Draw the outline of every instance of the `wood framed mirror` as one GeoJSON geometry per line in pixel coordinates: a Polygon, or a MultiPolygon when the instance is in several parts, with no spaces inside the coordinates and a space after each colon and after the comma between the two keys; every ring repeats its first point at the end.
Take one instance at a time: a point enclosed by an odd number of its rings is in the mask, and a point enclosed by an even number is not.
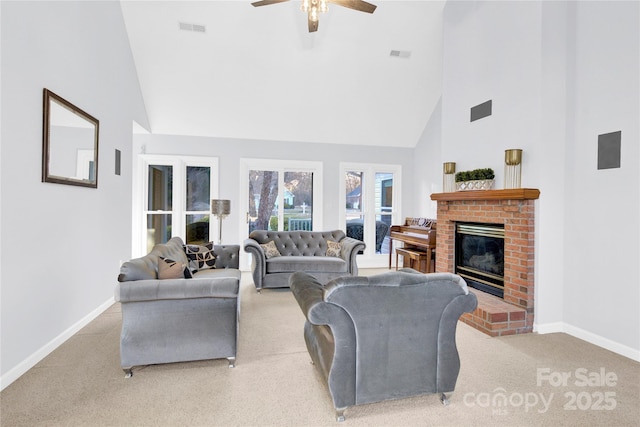
{"type": "Polygon", "coordinates": [[[43,150],[42,181],[46,182],[97,188],[98,164],[99,121],[95,118],[66,100],[45,88],[43,92],[43,150]]]}

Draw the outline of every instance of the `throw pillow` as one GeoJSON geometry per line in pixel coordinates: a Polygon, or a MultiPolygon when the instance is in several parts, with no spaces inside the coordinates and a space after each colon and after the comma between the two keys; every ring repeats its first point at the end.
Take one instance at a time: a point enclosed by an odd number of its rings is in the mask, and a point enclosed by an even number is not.
{"type": "Polygon", "coordinates": [[[209,242],[204,245],[184,245],[185,252],[189,260],[189,266],[192,271],[196,271],[215,268],[216,256],[213,249],[213,242],[209,242]]]}
{"type": "Polygon", "coordinates": [[[329,240],[328,242],[327,240],[327,245],[326,256],[335,257],[341,257],[341,243],[329,240]]]}
{"type": "Polygon", "coordinates": [[[268,243],[260,245],[265,253],[265,255],[267,259],[281,256],[280,252],[279,251],[276,246],[274,241],[269,241],[268,243]]]}
{"type": "Polygon", "coordinates": [[[160,257],[160,260],[158,264],[158,279],[169,279],[188,278],[192,277],[190,270],[185,265],[173,260],[164,257],[160,257]]]}

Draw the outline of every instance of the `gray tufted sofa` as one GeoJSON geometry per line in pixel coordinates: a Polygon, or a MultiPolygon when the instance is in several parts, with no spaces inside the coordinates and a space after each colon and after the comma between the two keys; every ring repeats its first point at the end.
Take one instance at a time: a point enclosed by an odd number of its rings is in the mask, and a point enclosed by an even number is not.
{"type": "Polygon", "coordinates": [[[344,410],[350,406],[429,393],[442,393],[442,402],[447,403],[446,394],[454,391],[460,367],[460,362],[455,339],[457,322],[462,314],[474,310],[477,304],[476,296],[468,291],[465,281],[459,276],[448,273],[422,274],[410,268],[367,277],[341,277],[324,285],[305,273],[296,273],[291,276],[290,285],[292,292],[307,320],[304,326],[304,338],[312,360],[329,391],[339,421],[344,420],[344,410]]]}
{"type": "Polygon", "coordinates": [[[128,261],[122,265],[115,290],[115,300],[121,303],[122,325],[120,344],[121,367],[130,378],[133,366],[223,358],[228,359],[230,368],[234,366],[236,357],[239,302],[239,285],[241,274],[239,270],[239,245],[214,246],[215,259],[215,269],[200,270],[194,273],[192,278],[158,279],[158,267],[159,257],[168,258],[188,265],[188,259],[181,239],[175,236],[165,244],[157,244],[147,256],[128,261]]]}
{"type": "Polygon", "coordinates": [[[254,230],[244,242],[244,250],[252,255],[252,271],[254,284],[259,293],[262,288],[280,288],[289,286],[289,278],[293,272],[304,271],[315,276],[322,284],[336,277],[358,275],[356,257],[359,251],[364,250],[365,246],[363,242],[346,236],[342,230],[326,231],[276,231],[254,230]],[[329,240],[341,243],[340,257],[326,256],[329,240]],[[281,256],[268,258],[261,244],[274,242],[281,256]]]}

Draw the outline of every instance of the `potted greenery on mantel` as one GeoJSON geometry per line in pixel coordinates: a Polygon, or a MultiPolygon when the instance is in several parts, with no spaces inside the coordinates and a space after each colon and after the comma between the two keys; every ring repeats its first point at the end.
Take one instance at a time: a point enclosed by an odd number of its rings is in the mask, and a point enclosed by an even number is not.
{"type": "Polygon", "coordinates": [[[483,168],[467,171],[463,171],[455,173],[456,189],[457,191],[476,190],[490,190],[493,186],[495,176],[494,171],[490,168],[483,168]]]}

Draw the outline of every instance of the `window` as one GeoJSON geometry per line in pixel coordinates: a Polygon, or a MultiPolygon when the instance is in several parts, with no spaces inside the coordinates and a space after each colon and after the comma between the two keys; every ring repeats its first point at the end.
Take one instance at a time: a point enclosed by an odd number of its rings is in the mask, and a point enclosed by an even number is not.
{"type": "Polygon", "coordinates": [[[217,226],[216,222],[210,223],[210,200],[217,197],[217,188],[214,181],[218,171],[217,158],[199,158],[167,156],[141,156],[141,169],[143,173],[143,196],[142,219],[139,229],[140,242],[139,246],[141,254],[148,253],[156,243],[163,243],[175,236],[181,237],[185,243],[199,244],[211,241],[217,226]]]}

